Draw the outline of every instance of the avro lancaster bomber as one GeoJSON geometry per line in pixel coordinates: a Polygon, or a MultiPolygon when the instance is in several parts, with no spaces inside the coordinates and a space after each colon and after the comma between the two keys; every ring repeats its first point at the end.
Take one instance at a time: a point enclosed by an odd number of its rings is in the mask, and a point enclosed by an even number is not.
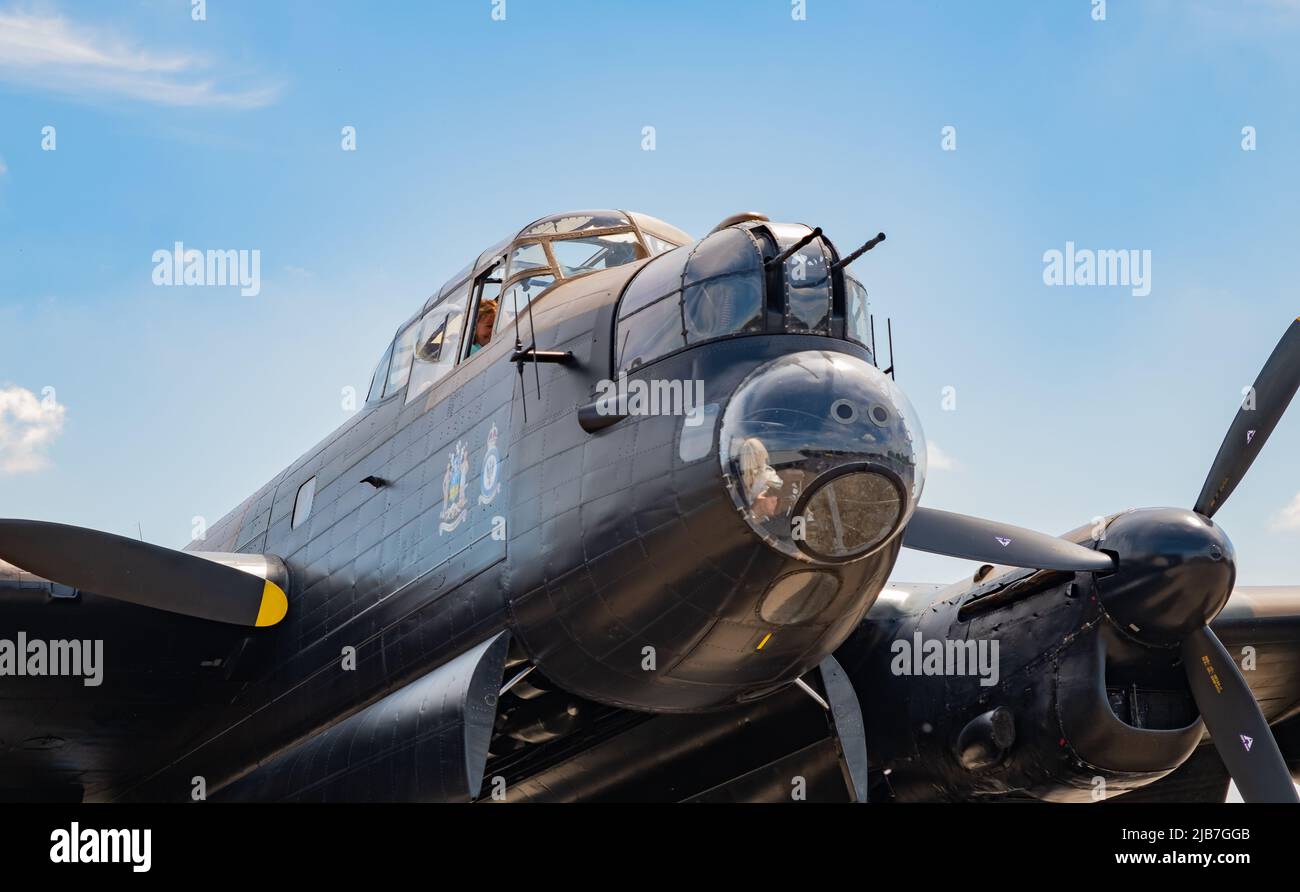
{"type": "Polygon", "coordinates": [[[1272,432],[1300,382],[1300,319],[1292,323],[1232,425],[1193,507],[1128,510],[1059,537],[922,506],[927,447],[914,409],[877,354],[866,289],[848,270],[883,234],[844,254],[818,229],[739,213],[697,241],[659,219],[619,210],[549,215],[487,249],[427,299],[382,349],[364,408],[182,551],[37,519],[0,524],[0,797],[25,800],[430,801],[788,801],[796,778],[808,800],[1221,799],[1232,777],[1246,800],[1296,800],[1291,776],[1300,761],[1300,589],[1236,589],[1233,545],[1213,520],[1272,432]],[[975,576],[946,587],[890,584],[890,573],[903,546],[981,561],[975,576]],[[79,641],[103,644],[95,680],[47,670],[76,656],[79,641]],[[664,397],[650,410],[631,396],[637,386],[664,397]]]}

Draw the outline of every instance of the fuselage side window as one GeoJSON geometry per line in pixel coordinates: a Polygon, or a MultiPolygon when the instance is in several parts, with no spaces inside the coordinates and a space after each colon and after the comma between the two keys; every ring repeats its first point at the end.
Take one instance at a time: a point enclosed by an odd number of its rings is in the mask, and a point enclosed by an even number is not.
{"type": "Polygon", "coordinates": [[[384,386],[387,380],[392,352],[392,344],[390,344],[375,369],[366,402],[375,402],[382,398],[384,386]]]}
{"type": "Polygon", "coordinates": [[[425,314],[419,325],[406,402],[410,402],[453,369],[458,357],[469,294],[470,284],[466,283],[437,304],[425,314]]]}
{"type": "Polygon", "coordinates": [[[415,346],[415,340],[419,325],[418,319],[403,330],[394,341],[392,357],[389,369],[388,378],[384,393],[385,398],[392,395],[405,386],[409,378],[415,346]]]}
{"type": "Polygon", "coordinates": [[[291,528],[296,529],[306,522],[310,515],[314,499],[317,478],[313,476],[299,487],[295,500],[291,528]]]}

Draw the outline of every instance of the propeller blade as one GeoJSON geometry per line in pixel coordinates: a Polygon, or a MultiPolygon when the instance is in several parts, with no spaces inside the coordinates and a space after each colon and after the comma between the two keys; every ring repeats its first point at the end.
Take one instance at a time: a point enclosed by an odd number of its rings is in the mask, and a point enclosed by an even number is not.
{"type": "Polygon", "coordinates": [[[1213,463],[1193,510],[1206,517],[1213,517],[1245,475],[1284,413],[1300,385],[1300,318],[1296,318],[1287,329],[1257,377],[1253,390],[1253,402],[1247,398],[1231,424],[1213,463]]]}
{"type": "Polygon", "coordinates": [[[903,535],[903,545],[908,548],[993,564],[1052,570],[1110,572],[1115,566],[1113,558],[1109,555],[1060,538],[1030,530],[979,518],[918,506],[903,535]]]}
{"type": "Polygon", "coordinates": [[[1217,751],[1245,802],[1281,802],[1300,803],[1293,781],[1271,731],[1251,691],[1225,648],[1208,627],[1201,627],[1183,641],[1182,656],[1194,698],[1217,751]]]}
{"type": "Polygon", "coordinates": [[[22,520],[0,520],[0,559],[46,579],[114,599],[204,619],[252,627],[270,626],[279,622],[288,610],[284,591],[272,581],[190,554],[94,530],[60,524],[22,520]]]}

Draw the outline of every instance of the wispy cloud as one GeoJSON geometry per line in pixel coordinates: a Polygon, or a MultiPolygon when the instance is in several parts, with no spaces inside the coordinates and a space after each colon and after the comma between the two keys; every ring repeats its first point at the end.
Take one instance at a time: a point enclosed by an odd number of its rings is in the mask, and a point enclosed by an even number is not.
{"type": "Polygon", "coordinates": [[[936,442],[930,439],[927,443],[927,466],[928,470],[954,471],[959,469],[959,465],[955,459],[941,449],[936,442]]]}
{"type": "Polygon", "coordinates": [[[0,157],[0,176],[6,174],[8,169],[3,157],[0,157]]]}
{"type": "Polygon", "coordinates": [[[1274,516],[1272,524],[1273,529],[1279,531],[1293,531],[1300,530],[1300,493],[1298,493],[1289,504],[1274,516]]]}
{"type": "Polygon", "coordinates": [[[10,10],[0,10],[0,80],[24,86],[86,98],[110,95],[162,105],[221,107],[243,109],[267,106],[279,96],[279,88],[271,85],[236,91],[219,87],[211,79],[203,79],[195,73],[206,66],[202,59],[181,53],[160,53],[142,49],[111,34],[89,27],[74,25],[62,16],[10,10]]]}
{"type": "Polygon", "coordinates": [[[29,390],[14,385],[0,386],[0,474],[17,474],[40,470],[48,466],[47,450],[62,431],[66,410],[55,398],[41,399],[29,390]]]}

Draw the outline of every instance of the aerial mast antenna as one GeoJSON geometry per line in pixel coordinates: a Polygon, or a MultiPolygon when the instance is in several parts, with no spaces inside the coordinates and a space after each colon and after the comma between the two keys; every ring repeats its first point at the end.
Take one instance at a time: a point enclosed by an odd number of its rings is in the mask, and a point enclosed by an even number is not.
{"type": "Polygon", "coordinates": [[[892,343],[892,319],[887,316],[887,328],[889,352],[889,358],[890,364],[884,373],[890,375],[891,379],[896,379],[894,353],[892,343]]]}
{"type": "MultiPolygon", "coordinates": [[[[533,362],[539,401],[541,397],[540,382],[540,373],[536,364],[542,362],[566,365],[572,364],[574,360],[572,351],[541,351],[537,349],[536,335],[531,300],[527,304],[530,325],[532,345],[525,351],[520,336],[520,320],[517,303],[518,295],[517,290],[512,292],[512,300],[514,305],[516,333],[514,350],[509,360],[517,365],[522,392],[526,386],[523,382],[524,370],[524,362],[533,362]]],[[[524,421],[527,422],[526,409],[526,393],[525,391],[524,421]]]]}
{"type": "MultiPolygon", "coordinates": [[[[519,333],[519,318],[517,302],[518,290],[512,288],[512,301],[514,310],[515,332],[515,342],[514,357],[520,357],[523,353],[522,344],[519,333]]],[[[524,382],[524,372],[522,360],[516,360],[517,369],[521,388],[522,409],[524,423],[527,424],[527,407],[526,386],[524,382]]]]}
{"type": "Polygon", "coordinates": [[[533,301],[530,299],[527,304],[527,309],[529,317],[531,343],[530,352],[532,356],[532,363],[534,368],[537,392],[539,401],[541,400],[540,379],[540,374],[538,369],[537,350],[537,345],[532,305],[533,301]]]}

